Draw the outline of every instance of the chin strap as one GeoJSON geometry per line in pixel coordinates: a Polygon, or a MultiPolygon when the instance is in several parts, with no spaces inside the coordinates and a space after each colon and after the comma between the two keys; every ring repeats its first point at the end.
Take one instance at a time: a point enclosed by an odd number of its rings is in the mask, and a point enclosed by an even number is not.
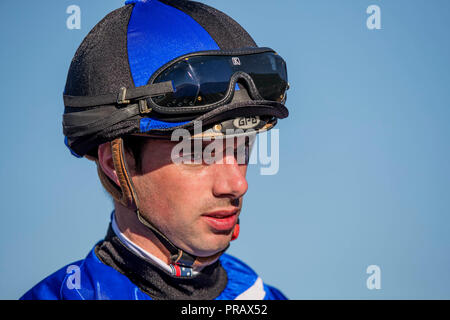
{"type": "MultiPolygon", "coordinates": [[[[97,162],[98,173],[103,186],[110,192],[114,199],[135,212],[140,222],[153,232],[158,239],[170,253],[172,275],[179,277],[190,277],[194,275],[193,270],[200,270],[206,266],[213,263],[228,249],[229,245],[223,250],[211,256],[205,257],[198,257],[190,254],[178,248],[160,231],[150,222],[144,218],[139,210],[139,203],[135,190],[125,159],[125,154],[124,150],[123,139],[119,138],[111,142],[112,157],[115,169],[120,184],[119,188],[110,178],[106,176],[97,162]]],[[[239,220],[233,231],[232,240],[235,240],[239,234],[239,220]]]]}

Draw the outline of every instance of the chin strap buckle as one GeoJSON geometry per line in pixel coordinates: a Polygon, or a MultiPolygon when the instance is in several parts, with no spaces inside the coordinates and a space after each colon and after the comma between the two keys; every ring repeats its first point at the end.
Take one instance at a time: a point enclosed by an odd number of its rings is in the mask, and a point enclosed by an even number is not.
{"type": "Polygon", "coordinates": [[[177,264],[170,264],[169,266],[171,267],[172,271],[172,275],[176,277],[192,277],[193,275],[193,269],[189,267],[182,266],[177,264]]]}

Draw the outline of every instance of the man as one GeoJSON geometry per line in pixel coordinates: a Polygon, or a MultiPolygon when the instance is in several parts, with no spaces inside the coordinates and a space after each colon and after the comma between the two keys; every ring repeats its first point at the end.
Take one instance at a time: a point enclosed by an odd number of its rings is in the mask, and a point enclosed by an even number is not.
{"type": "Polygon", "coordinates": [[[86,258],[63,268],[42,281],[24,295],[22,299],[286,299],[280,291],[264,283],[252,269],[236,258],[224,253],[230,244],[239,234],[238,220],[247,186],[246,174],[252,139],[256,133],[270,130],[278,120],[289,115],[284,103],[288,87],[286,67],[282,58],[271,49],[259,47],[240,25],[220,11],[194,1],[144,0],[126,2],[125,6],[112,12],[96,25],[81,44],[70,66],[64,94],[65,109],[63,123],[66,144],[74,155],[95,161],[101,182],[114,199],[115,208],[106,237],[94,247],[86,258]]]}

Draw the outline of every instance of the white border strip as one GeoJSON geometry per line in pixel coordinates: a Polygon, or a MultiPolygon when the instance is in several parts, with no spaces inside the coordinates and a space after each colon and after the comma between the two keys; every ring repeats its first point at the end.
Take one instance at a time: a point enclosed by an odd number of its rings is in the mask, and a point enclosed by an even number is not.
{"type": "Polygon", "coordinates": [[[258,277],[253,285],[245,291],[236,297],[235,300],[263,300],[266,294],[264,290],[262,278],[258,277]]]}

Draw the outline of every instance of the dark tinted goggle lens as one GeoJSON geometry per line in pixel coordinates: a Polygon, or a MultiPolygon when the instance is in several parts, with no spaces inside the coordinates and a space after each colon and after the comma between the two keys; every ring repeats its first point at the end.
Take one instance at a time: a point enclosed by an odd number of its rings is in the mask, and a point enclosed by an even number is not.
{"type": "Polygon", "coordinates": [[[216,103],[224,99],[230,85],[231,76],[239,71],[247,73],[252,79],[259,93],[263,99],[274,101],[281,101],[284,97],[285,92],[287,88],[287,74],[285,62],[281,57],[272,52],[265,52],[248,55],[225,56],[215,55],[193,56],[177,62],[170,66],[157,76],[153,83],[171,81],[174,88],[174,92],[160,97],[152,98],[157,105],[164,107],[189,107],[202,106],[216,103]]]}

